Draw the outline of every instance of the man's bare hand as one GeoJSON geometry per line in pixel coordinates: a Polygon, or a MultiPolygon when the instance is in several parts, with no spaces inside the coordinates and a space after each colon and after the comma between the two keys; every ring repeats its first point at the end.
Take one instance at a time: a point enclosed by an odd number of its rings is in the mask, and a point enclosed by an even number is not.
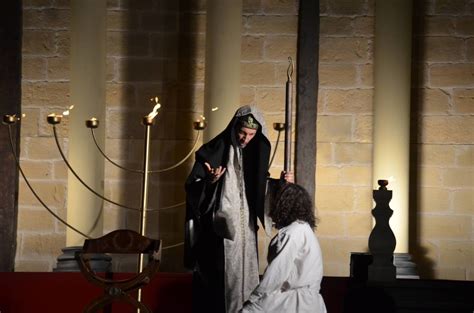
{"type": "Polygon", "coordinates": [[[282,170],[280,177],[280,179],[284,179],[285,181],[290,183],[294,183],[294,175],[292,171],[287,171],[289,172],[283,171],[282,170]]]}
{"type": "Polygon", "coordinates": [[[213,183],[217,182],[224,173],[226,170],[226,168],[221,166],[220,166],[216,168],[212,168],[209,163],[205,162],[205,166],[208,172],[208,175],[210,179],[211,183],[213,183]]]}

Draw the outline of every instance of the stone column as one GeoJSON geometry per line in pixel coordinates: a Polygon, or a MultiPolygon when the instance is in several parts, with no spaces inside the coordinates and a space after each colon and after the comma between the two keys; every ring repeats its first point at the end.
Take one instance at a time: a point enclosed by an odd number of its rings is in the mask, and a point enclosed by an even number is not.
{"type": "Polygon", "coordinates": [[[242,0],[207,0],[207,8],[205,72],[205,103],[204,114],[208,122],[208,126],[204,134],[204,141],[207,142],[221,132],[227,125],[237,109],[240,105],[240,74],[241,40],[242,6],[242,0]],[[216,106],[218,110],[212,111],[216,106]]]}
{"type": "Polygon", "coordinates": [[[376,190],[378,179],[388,179],[393,193],[391,204],[394,213],[390,221],[390,225],[395,234],[397,242],[395,252],[408,253],[408,219],[409,203],[408,199],[409,181],[410,115],[411,52],[411,36],[412,0],[377,0],[376,5],[375,32],[375,62],[374,73],[375,77],[374,126],[373,186],[376,190]]]}
{"type": "MultiPolygon", "coordinates": [[[[71,0],[72,16],[71,39],[71,104],[75,105],[70,115],[69,126],[69,158],[70,162],[80,176],[96,191],[103,194],[104,184],[104,164],[103,159],[97,151],[91,138],[90,130],[85,127],[85,120],[95,116],[101,123],[100,127],[95,131],[100,145],[104,145],[105,113],[105,105],[106,17],[106,0],[71,0]]],[[[102,215],[103,201],[84,188],[71,173],[68,177],[68,206],[67,221],[88,235],[95,237],[102,235],[102,215]]],[[[68,228],[67,237],[67,246],[82,245],[84,238],[68,228]]]]}
{"type": "MultiPolygon", "coordinates": [[[[85,127],[85,121],[93,117],[97,118],[102,124],[94,131],[98,142],[103,148],[105,139],[105,83],[106,61],[106,0],[71,0],[71,54],[70,58],[71,78],[70,84],[71,102],[74,107],[69,114],[69,133],[68,158],[71,165],[80,177],[92,188],[99,193],[103,195],[104,187],[104,162],[102,157],[95,146],[89,129],[85,127]]],[[[69,173],[68,178],[67,205],[67,222],[91,237],[98,237],[103,235],[103,201],[88,190],[76,179],[73,174],[69,173]]],[[[63,250],[64,254],[59,257],[56,271],[73,271],[78,270],[74,257],[74,251],[83,246],[85,237],[68,228],[66,234],[66,246],[63,250]]]]}
{"type": "Polygon", "coordinates": [[[375,90],[374,113],[374,146],[373,169],[373,186],[377,187],[377,179],[388,179],[393,195],[390,207],[394,210],[390,225],[396,237],[396,244],[395,253],[408,256],[409,240],[409,166],[410,144],[410,111],[412,32],[412,0],[376,0],[375,28],[374,83],[375,90]]]}

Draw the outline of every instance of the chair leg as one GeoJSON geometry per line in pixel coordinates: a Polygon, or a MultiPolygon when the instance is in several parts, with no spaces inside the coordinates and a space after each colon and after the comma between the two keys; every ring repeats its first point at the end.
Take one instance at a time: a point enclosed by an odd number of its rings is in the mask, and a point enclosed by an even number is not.
{"type": "Polygon", "coordinates": [[[107,295],[97,299],[90,303],[84,308],[83,313],[96,313],[100,311],[101,309],[106,307],[106,305],[110,312],[111,310],[111,304],[114,300],[114,297],[108,296],[107,295]]]}
{"type": "Polygon", "coordinates": [[[122,298],[120,299],[132,305],[136,308],[140,308],[141,312],[146,313],[152,313],[148,307],[141,302],[140,302],[129,294],[124,294],[122,298]]]}
{"type": "Polygon", "coordinates": [[[148,307],[141,302],[140,302],[130,295],[125,293],[124,293],[119,296],[112,296],[106,295],[100,298],[96,299],[90,303],[84,308],[83,313],[98,313],[102,308],[104,313],[108,312],[110,313],[112,308],[112,302],[116,301],[125,302],[131,305],[135,308],[140,308],[141,312],[146,313],[152,313],[148,307]]]}

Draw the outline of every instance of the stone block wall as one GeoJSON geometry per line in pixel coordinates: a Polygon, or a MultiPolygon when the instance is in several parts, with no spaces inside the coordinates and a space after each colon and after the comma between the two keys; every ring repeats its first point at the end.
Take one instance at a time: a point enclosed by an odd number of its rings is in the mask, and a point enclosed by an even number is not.
{"type": "Polygon", "coordinates": [[[372,161],[373,52],[374,30],[374,1],[321,1],[320,37],[320,83],[318,107],[317,137],[316,198],[317,213],[320,221],[317,231],[323,252],[325,273],[336,276],[348,276],[350,252],[367,251],[368,239],[372,226],[370,211],[372,207],[371,197],[372,161]]]}
{"type": "Polygon", "coordinates": [[[412,217],[417,221],[411,225],[410,247],[418,261],[421,275],[443,279],[472,280],[474,271],[474,153],[474,71],[472,43],[474,35],[474,3],[470,1],[431,1],[423,4],[418,4],[417,11],[427,12],[423,15],[418,15],[414,21],[415,38],[414,51],[414,65],[416,69],[413,85],[412,161],[413,181],[415,185],[411,187],[412,205],[416,210],[412,217]]]}
{"type": "MultiPolygon", "coordinates": [[[[61,218],[66,219],[67,171],[56,148],[52,128],[46,122],[46,116],[51,113],[61,113],[69,107],[69,65],[70,45],[69,34],[70,10],[68,1],[50,1],[23,1],[22,94],[22,109],[26,116],[21,123],[21,164],[25,173],[38,194],[54,213],[58,214],[61,218]]],[[[20,179],[17,248],[15,271],[50,271],[55,264],[55,260],[65,245],[65,227],[44,209],[29,190],[24,180],[20,179]]],[[[67,121],[64,126],[58,127],[59,143],[67,149],[67,121]]]]}
{"type": "MultiPolygon", "coordinates": [[[[473,2],[467,0],[451,1],[429,0],[415,8],[414,26],[412,155],[410,249],[424,278],[472,280],[474,276],[473,145],[474,67],[473,2]]],[[[141,165],[143,129],[139,120],[152,109],[150,98],[159,95],[162,108],[152,134],[152,168],[164,168],[172,165],[190,150],[196,134],[191,128],[191,122],[203,113],[204,89],[206,1],[135,1],[109,0],[107,14],[107,36],[106,153],[117,162],[135,168],[141,165]]],[[[316,232],[322,246],[326,276],[348,276],[350,252],[367,251],[367,242],[372,226],[372,149],[374,20],[375,4],[373,0],[343,1],[321,0],[320,77],[317,130],[316,211],[320,221],[316,232]]],[[[23,75],[23,109],[27,116],[22,124],[22,165],[39,193],[58,214],[65,218],[67,173],[55,148],[50,127],[44,121],[48,113],[61,111],[69,106],[69,2],[56,0],[24,0],[23,75]]],[[[242,27],[241,104],[257,104],[264,113],[273,148],[278,134],[271,127],[272,123],[284,121],[284,99],[288,55],[296,61],[297,21],[298,4],[296,0],[245,0],[242,27]]],[[[21,182],[16,271],[50,271],[65,242],[65,228],[41,207],[21,182]]],[[[175,171],[152,175],[150,208],[157,209],[184,202],[183,182],[193,162],[189,160],[175,171]]],[[[150,213],[148,228],[150,235],[162,238],[166,247],[183,241],[183,205],[150,213]]],[[[135,204],[139,201],[140,180],[136,175],[119,171],[109,164],[106,168],[106,195],[120,202],[135,204]]],[[[137,228],[138,215],[105,204],[104,233],[121,227],[137,228]]],[[[181,271],[182,248],[178,246],[163,251],[163,270],[181,271]]],[[[283,147],[281,143],[270,172],[275,178],[283,166],[283,147]]],[[[67,121],[60,129],[61,142],[67,149],[67,121]]],[[[267,238],[260,234],[262,261],[266,253],[267,238]]]]}

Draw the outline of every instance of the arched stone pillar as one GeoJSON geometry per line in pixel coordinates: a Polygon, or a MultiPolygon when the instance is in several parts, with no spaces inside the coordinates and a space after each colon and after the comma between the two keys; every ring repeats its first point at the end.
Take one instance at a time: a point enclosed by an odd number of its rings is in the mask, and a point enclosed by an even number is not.
{"type": "Polygon", "coordinates": [[[238,107],[240,106],[240,69],[241,47],[242,1],[243,0],[207,0],[207,8],[205,74],[205,98],[204,113],[208,122],[208,126],[204,134],[204,141],[208,141],[217,135],[225,128],[238,107]],[[216,106],[218,110],[212,111],[216,106]]]}

